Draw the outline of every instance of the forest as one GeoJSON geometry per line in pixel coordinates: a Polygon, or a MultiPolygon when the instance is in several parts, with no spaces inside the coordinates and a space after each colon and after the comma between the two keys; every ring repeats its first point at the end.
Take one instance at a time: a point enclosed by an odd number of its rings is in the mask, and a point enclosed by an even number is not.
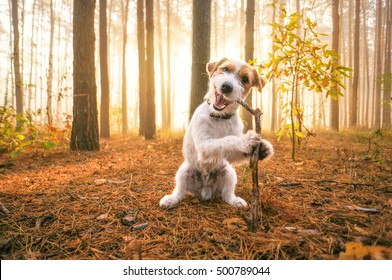
{"type": "MultiPolygon", "coordinates": [[[[392,83],[392,1],[280,0],[7,0],[0,3],[0,259],[392,259],[392,133],[391,129],[392,83]],[[216,199],[206,202],[189,195],[178,205],[165,209],[159,208],[159,200],[173,189],[176,172],[183,160],[182,143],[185,131],[196,108],[203,103],[209,81],[206,64],[224,58],[241,59],[256,69],[266,83],[261,92],[253,88],[245,101],[251,108],[259,108],[261,112],[261,136],[274,144],[275,156],[265,163],[235,166],[238,179],[236,190],[252,206],[238,209],[216,199]],[[247,215],[255,204],[259,206],[257,229],[250,230],[247,215]],[[258,170],[259,197],[255,200],[253,169],[258,170]]],[[[242,107],[239,113],[246,130],[257,130],[258,122],[242,107]]]]}

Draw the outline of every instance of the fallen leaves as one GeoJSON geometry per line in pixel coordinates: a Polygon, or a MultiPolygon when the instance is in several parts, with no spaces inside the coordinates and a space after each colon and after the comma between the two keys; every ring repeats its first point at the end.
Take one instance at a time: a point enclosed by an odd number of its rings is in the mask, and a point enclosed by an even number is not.
{"type": "Polygon", "coordinates": [[[364,246],[360,243],[356,242],[348,242],[346,245],[346,252],[342,252],[338,255],[340,260],[392,260],[392,249],[381,246],[364,246]]]}

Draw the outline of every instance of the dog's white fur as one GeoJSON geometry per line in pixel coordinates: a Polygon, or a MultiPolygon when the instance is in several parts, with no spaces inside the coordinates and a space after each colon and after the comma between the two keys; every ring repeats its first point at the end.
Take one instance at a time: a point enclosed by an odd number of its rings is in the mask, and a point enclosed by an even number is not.
{"type": "Polygon", "coordinates": [[[252,131],[243,134],[243,124],[237,113],[239,105],[235,100],[244,99],[252,87],[258,87],[260,91],[264,83],[256,71],[243,61],[223,59],[220,61],[207,64],[207,70],[210,75],[210,81],[209,90],[205,97],[206,102],[202,103],[195,111],[185,134],[183,144],[183,155],[185,160],[177,172],[175,179],[176,184],[172,194],[164,196],[160,201],[160,207],[170,207],[180,202],[188,191],[204,200],[208,200],[218,196],[228,204],[239,207],[246,207],[247,203],[242,198],[235,196],[235,188],[237,181],[236,172],[230,163],[242,163],[249,159],[255,146],[261,141],[261,148],[265,154],[264,160],[272,156],[274,152],[271,144],[265,140],[261,140],[259,135],[252,131]],[[222,94],[224,85],[231,87],[231,92],[222,94]]]}

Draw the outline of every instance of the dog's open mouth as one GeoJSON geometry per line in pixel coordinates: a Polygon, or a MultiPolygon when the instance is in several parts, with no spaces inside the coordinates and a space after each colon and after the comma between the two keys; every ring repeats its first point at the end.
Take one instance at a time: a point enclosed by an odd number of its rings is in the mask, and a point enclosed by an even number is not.
{"type": "Polygon", "coordinates": [[[217,90],[215,88],[215,101],[213,105],[214,109],[218,111],[221,111],[225,109],[228,105],[232,103],[233,102],[228,99],[221,93],[217,90]]]}

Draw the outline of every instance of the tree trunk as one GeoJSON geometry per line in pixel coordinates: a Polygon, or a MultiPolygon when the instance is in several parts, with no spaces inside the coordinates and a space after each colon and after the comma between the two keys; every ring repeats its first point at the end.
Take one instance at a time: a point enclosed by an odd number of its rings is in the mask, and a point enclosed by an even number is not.
{"type": "Polygon", "coordinates": [[[391,61],[391,54],[392,56],[391,47],[391,41],[392,33],[391,29],[392,23],[392,0],[386,0],[386,13],[387,11],[386,20],[385,47],[385,60],[383,78],[383,103],[382,101],[383,114],[382,127],[387,129],[391,129],[391,96],[392,84],[391,61]]]}
{"type": "Polygon", "coordinates": [[[168,126],[167,114],[166,110],[167,110],[166,98],[165,75],[164,67],[165,67],[164,63],[163,46],[162,32],[161,21],[160,0],[156,0],[156,9],[157,19],[156,21],[157,25],[158,47],[160,76],[160,80],[161,102],[161,113],[162,125],[162,129],[167,130],[168,126]]]}
{"type": "Polygon", "coordinates": [[[100,72],[101,94],[101,99],[100,122],[100,133],[101,137],[106,138],[110,137],[110,120],[109,114],[110,102],[109,81],[108,60],[107,27],[107,11],[106,13],[107,5],[107,0],[100,0],[99,21],[100,43],[100,72]]]}
{"type": "Polygon", "coordinates": [[[123,35],[122,56],[122,133],[125,133],[124,134],[128,132],[128,123],[127,90],[126,69],[126,56],[127,34],[127,25],[128,19],[129,5],[129,1],[131,0],[124,0],[126,1],[125,5],[125,9],[123,6],[123,35]]]}
{"type": "Polygon", "coordinates": [[[53,56],[54,34],[54,25],[55,21],[53,4],[53,0],[51,0],[50,3],[50,32],[49,53],[48,78],[47,79],[47,103],[46,108],[47,122],[50,126],[53,125],[53,113],[52,106],[53,84],[53,56]]]}
{"type": "Polygon", "coordinates": [[[137,27],[138,49],[138,56],[139,78],[139,135],[143,137],[145,133],[146,121],[146,64],[145,41],[145,31],[144,8],[144,0],[137,0],[137,27]]]}
{"type": "Polygon", "coordinates": [[[351,106],[350,115],[350,127],[356,127],[358,124],[358,102],[359,80],[360,71],[359,66],[359,54],[360,44],[359,40],[360,30],[360,0],[355,0],[355,13],[354,36],[354,44],[353,42],[354,50],[354,68],[352,90],[351,106]]]}
{"type": "Polygon", "coordinates": [[[171,54],[170,56],[171,50],[171,39],[170,32],[171,34],[170,27],[171,29],[170,22],[170,0],[166,0],[167,23],[167,40],[166,53],[167,51],[166,58],[166,107],[167,105],[166,111],[167,115],[166,118],[168,123],[168,127],[166,127],[170,130],[172,126],[172,119],[171,114],[172,110],[171,101],[171,54]]]}
{"type": "Polygon", "coordinates": [[[95,0],[74,0],[73,33],[73,47],[74,55],[73,74],[74,78],[73,85],[74,91],[73,100],[74,104],[73,111],[73,120],[70,146],[71,150],[99,150],[99,137],[98,128],[97,105],[97,93],[95,77],[95,63],[94,59],[95,45],[94,20],[95,0]]]}
{"type": "Polygon", "coordinates": [[[149,83],[147,83],[146,108],[146,124],[145,139],[154,139],[156,136],[156,130],[155,97],[155,84],[154,61],[154,29],[153,6],[153,0],[146,0],[146,50],[147,54],[146,59],[147,64],[146,71],[149,83]]]}
{"type": "Polygon", "coordinates": [[[374,62],[375,60],[374,83],[374,116],[375,124],[374,124],[376,128],[381,128],[381,88],[382,66],[382,58],[383,60],[382,51],[382,0],[377,0],[376,11],[376,21],[375,44],[375,55],[374,62]]]}
{"type": "MultiPolygon", "coordinates": [[[[276,91],[276,82],[275,77],[272,77],[272,90],[271,115],[271,126],[270,128],[272,132],[275,132],[277,129],[278,128],[277,123],[278,123],[277,118],[278,95],[276,91]]],[[[277,7],[273,6],[272,21],[273,22],[275,22],[276,18],[276,8],[277,7]]]]}
{"type": "Polygon", "coordinates": [[[15,87],[16,107],[16,112],[22,116],[24,111],[23,106],[23,95],[24,97],[23,88],[23,81],[21,73],[20,61],[19,42],[20,35],[19,33],[19,29],[18,6],[18,0],[12,0],[12,11],[13,37],[13,47],[14,51],[13,55],[14,65],[15,87]]]}
{"type": "Polygon", "coordinates": [[[29,76],[28,95],[27,110],[30,114],[31,110],[31,103],[33,96],[33,87],[37,87],[35,86],[37,85],[33,86],[33,74],[34,56],[35,58],[34,51],[34,45],[35,29],[36,31],[35,24],[35,18],[36,4],[37,0],[34,0],[33,3],[32,19],[31,30],[30,50],[30,69],[29,76]]]}
{"type": "Polygon", "coordinates": [[[210,57],[210,48],[211,26],[211,0],[201,1],[193,0],[193,17],[192,40],[192,49],[191,90],[190,103],[189,120],[190,120],[195,110],[203,101],[205,95],[208,90],[208,84],[209,80],[206,71],[206,65],[209,61],[210,57]]]}
{"type": "MultiPolygon", "coordinates": [[[[339,0],[332,0],[332,14],[333,28],[332,35],[333,33],[332,40],[332,49],[334,49],[336,53],[339,53],[339,0]]],[[[339,131],[339,101],[337,96],[336,99],[331,98],[330,118],[330,125],[332,129],[339,131]]],[[[337,64],[338,62],[338,58],[334,59],[337,64]]],[[[335,89],[337,90],[336,86],[335,89]]]]}
{"type": "MultiPolygon", "coordinates": [[[[245,61],[253,60],[254,56],[254,27],[255,5],[255,0],[247,0],[246,13],[245,39],[245,61]]],[[[253,127],[253,118],[251,114],[245,110],[242,109],[242,113],[245,127],[245,130],[251,130],[253,127]]],[[[251,89],[248,96],[245,101],[252,109],[253,105],[252,99],[253,90],[251,89]]]]}

